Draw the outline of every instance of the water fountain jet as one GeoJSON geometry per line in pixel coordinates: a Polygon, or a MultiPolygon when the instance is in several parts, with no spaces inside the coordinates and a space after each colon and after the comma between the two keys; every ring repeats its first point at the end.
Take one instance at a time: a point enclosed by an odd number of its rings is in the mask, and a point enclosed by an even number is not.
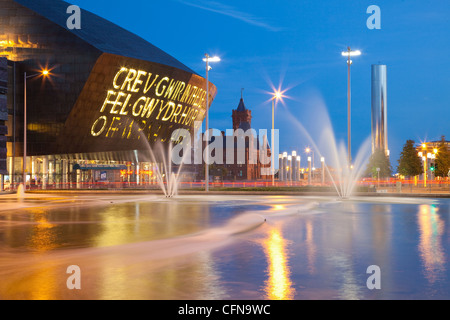
{"type": "Polygon", "coordinates": [[[353,193],[358,182],[364,173],[366,164],[369,158],[371,150],[371,140],[369,136],[359,148],[355,158],[350,166],[347,156],[347,148],[345,144],[337,142],[329,116],[329,114],[322,99],[316,96],[313,98],[315,121],[318,119],[322,120],[322,126],[320,144],[313,139],[309,131],[305,128],[303,124],[298,121],[296,117],[291,114],[290,118],[301,132],[309,141],[320,157],[324,156],[328,159],[326,169],[327,174],[331,181],[337,193],[340,200],[348,200],[353,193]],[[330,171],[330,166],[334,168],[334,174],[330,171]]]}
{"type": "Polygon", "coordinates": [[[20,201],[21,200],[25,197],[25,189],[23,184],[21,184],[23,183],[19,184],[17,191],[17,197],[20,201]]]}
{"type": "Polygon", "coordinates": [[[157,181],[166,198],[172,198],[178,194],[180,175],[182,164],[182,162],[179,166],[177,171],[172,170],[172,154],[173,150],[172,143],[170,143],[166,151],[163,146],[160,142],[155,148],[157,152],[160,163],[158,161],[153,148],[148,148],[153,162],[157,166],[156,175],[157,181]],[[157,164],[162,163],[162,168],[157,164]]]}

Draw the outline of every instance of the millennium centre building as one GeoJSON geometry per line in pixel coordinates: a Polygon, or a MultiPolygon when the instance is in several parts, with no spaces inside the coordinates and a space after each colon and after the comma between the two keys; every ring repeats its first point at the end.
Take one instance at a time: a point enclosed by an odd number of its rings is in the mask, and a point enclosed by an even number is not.
{"type": "MultiPolygon", "coordinates": [[[[0,172],[4,186],[20,184],[25,178],[29,187],[40,186],[74,187],[83,183],[102,183],[107,184],[125,182],[140,184],[153,182],[156,168],[152,163],[148,150],[157,144],[169,145],[174,130],[181,128],[193,131],[195,126],[202,122],[206,113],[206,80],[181,62],[140,37],[92,13],[81,9],[79,13],[81,20],[79,28],[69,27],[69,3],[57,0],[0,0],[0,157],[0,172]]],[[[216,87],[209,83],[209,104],[216,96],[216,87]]]]}

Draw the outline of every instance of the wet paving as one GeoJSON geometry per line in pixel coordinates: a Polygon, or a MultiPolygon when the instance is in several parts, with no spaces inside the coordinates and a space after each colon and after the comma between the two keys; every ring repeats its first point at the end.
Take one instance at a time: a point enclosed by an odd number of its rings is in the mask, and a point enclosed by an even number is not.
{"type": "Polygon", "coordinates": [[[303,299],[450,299],[449,265],[450,243],[450,203],[449,199],[365,198],[342,201],[327,197],[263,196],[181,196],[169,200],[160,196],[92,195],[76,196],[60,195],[27,197],[20,202],[11,197],[0,197],[0,299],[303,299]],[[78,266],[80,289],[69,289],[70,266],[78,266]],[[379,285],[379,289],[367,287],[369,278],[379,285]],[[379,267],[373,278],[369,266],[379,267]]]}

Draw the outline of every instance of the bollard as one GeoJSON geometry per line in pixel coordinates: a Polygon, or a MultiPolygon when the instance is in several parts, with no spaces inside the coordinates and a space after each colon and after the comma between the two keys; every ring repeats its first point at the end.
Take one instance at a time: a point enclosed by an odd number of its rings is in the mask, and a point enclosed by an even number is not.
{"type": "Polygon", "coordinates": [[[396,184],[396,191],[397,193],[401,193],[402,191],[402,183],[401,181],[397,181],[396,184]]]}

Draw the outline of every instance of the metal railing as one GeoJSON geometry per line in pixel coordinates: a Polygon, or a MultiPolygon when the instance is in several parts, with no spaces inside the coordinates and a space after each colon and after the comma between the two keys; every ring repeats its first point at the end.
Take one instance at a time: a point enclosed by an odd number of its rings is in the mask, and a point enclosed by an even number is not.
{"type": "MultiPolygon", "coordinates": [[[[427,180],[426,182],[421,180],[399,180],[395,179],[383,180],[379,180],[364,179],[357,182],[355,192],[376,192],[399,193],[450,193],[450,182],[448,179],[438,180],[427,180]]],[[[160,190],[159,184],[155,182],[140,182],[142,183],[124,181],[122,182],[97,182],[87,181],[85,182],[67,182],[69,183],[55,182],[49,183],[33,182],[27,184],[27,190],[129,190],[133,189],[146,190],[160,190]]],[[[332,191],[334,187],[332,183],[328,181],[323,184],[319,181],[312,181],[309,185],[307,180],[297,181],[275,181],[273,186],[271,180],[238,180],[234,181],[218,181],[209,183],[211,190],[232,189],[249,189],[254,188],[270,190],[294,190],[312,186],[312,190],[325,190],[329,189],[332,191]]],[[[202,181],[194,181],[180,182],[179,187],[180,190],[198,190],[206,188],[204,180],[202,181]]],[[[11,185],[7,183],[3,186],[5,191],[13,191],[17,190],[19,184],[11,185]]]]}

